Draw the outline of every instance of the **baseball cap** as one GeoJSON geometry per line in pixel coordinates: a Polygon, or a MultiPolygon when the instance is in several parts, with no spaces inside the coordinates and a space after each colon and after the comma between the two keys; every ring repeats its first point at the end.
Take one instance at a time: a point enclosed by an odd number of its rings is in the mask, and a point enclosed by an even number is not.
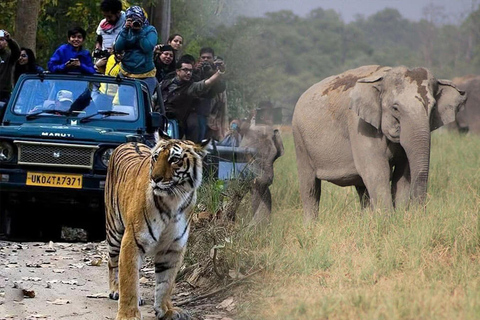
{"type": "Polygon", "coordinates": [[[65,90],[59,90],[57,94],[56,99],[61,102],[64,101],[68,101],[73,103],[73,95],[71,91],[65,90]]]}

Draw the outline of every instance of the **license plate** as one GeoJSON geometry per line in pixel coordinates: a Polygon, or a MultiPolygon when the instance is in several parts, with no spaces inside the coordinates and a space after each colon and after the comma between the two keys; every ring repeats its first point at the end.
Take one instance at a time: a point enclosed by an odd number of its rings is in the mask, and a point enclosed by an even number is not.
{"type": "Polygon", "coordinates": [[[27,177],[26,184],[32,186],[54,187],[71,188],[82,189],[82,175],[52,174],[45,173],[27,172],[27,177]]]}

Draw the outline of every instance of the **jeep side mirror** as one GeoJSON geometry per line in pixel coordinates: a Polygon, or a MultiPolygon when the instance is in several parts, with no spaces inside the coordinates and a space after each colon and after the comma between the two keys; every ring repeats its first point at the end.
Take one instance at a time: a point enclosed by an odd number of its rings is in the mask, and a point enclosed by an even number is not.
{"type": "Polygon", "coordinates": [[[152,112],[150,113],[151,117],[151,127],[154,129],[161,127],[163,122],[162,116],[160,113],[156,112],[152,112]]]}

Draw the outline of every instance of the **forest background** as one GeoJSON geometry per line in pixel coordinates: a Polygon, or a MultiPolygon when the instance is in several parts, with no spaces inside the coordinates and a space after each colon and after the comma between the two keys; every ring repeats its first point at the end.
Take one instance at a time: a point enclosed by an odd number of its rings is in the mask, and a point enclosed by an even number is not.
{"type": "MultiPolygon", "coordinates": [[[[263,17],[247,17],[238,15],[240,6],[249,6],[248,0],[175,0],[170,2],[170,34],[179,33],[183,35],[185,43],[183,52],[198,56],[199,48],[210,45],[227,63],[228,97],[229,113],[230,117],[243,117],[262,100],[269,100],[277,107],[283,108],[284,120],[288,120],[300,95],[313,84],[331,75],[337,74],[349,69],[370,64],[429,68],[437,78],[453,79],[453,77],[480,73],[480,9],[474,7],[465,19],[454,24],[445,22],[448,14],[443,7],[431,4],[423,8],[423,20],[411,21],[405,18],[395,9],[384,9],[368,17],[360,16],[350,23],[345,23],[338,12],[320,8],[313,10],[303,18],[290,11],[267,12],[263,17]]],[[[13,36],[33,36],[38,63],[44,68],[50,56],[59,45],[66,42],[66,31],[77,24],[87,30],[86,48],[92,51],[96,37],[95,32],[99,22],[103,17],[99,8],[100,0],[1,0],[0,5],[0,28],[10,31],[13,36]]],[[[166,0],[152,0],[136,1],[124,1],[125,9],[130,5],[141,5],[151,9],[161,5],[166,0]]],[[[160,39],[159,33],[159,43],[167,39],[160,39]]]]}

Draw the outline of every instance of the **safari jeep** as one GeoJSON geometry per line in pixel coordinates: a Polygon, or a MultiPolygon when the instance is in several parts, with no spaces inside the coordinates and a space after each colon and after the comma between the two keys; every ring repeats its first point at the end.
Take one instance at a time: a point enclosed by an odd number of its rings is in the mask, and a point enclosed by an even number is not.
{"type": "MultiPolygon", "coordinates": [[[[178,138],[178,130],[174,122],[153,111],[152,100],[145,85],[139,80],[115,78],[100,75],[58,74],[45,73],[36,75],[22,75],[14,89],[9,103],[0,110],[0,236],[8,238],[23,237],[57,239],[62,226],[68,225],[89,230],[89,239],[104,239],[104,218],[103,195],[108,161],[114,149],[121,143],[132,141],[153,145],[154,141],[153,133],[157,129],[161,129],[173,138],[178,138]]],[[[242,151],[214,145],[206,160],[207,168],[206,173],[221,179],[229,179],[231,170],[235,168],[229,159],[242,157],[242,151]]]]}
{"type": "Polygon", "coordinates": [[[8,105],[3,107],[0,128],[0,233],[7,237],[25,233],[25,229],[30,229],[31,236],[38,236],[35,232],[58,234],[59,225],[71,224],[81,227],[97,225],[99,234],[104,230],[103,195],[108,160],[115,147],[127,141],[136,141],[152,145],[154,129],[165,128],[166,122],[160,113],[152,112],[151,100],[145,85],[137,80],[115,78],[97,75],[63,74],[46,74],[23,75],[15,87],[8,105]],[[48,231],[38,231],[40,223],[48,231]]]}

